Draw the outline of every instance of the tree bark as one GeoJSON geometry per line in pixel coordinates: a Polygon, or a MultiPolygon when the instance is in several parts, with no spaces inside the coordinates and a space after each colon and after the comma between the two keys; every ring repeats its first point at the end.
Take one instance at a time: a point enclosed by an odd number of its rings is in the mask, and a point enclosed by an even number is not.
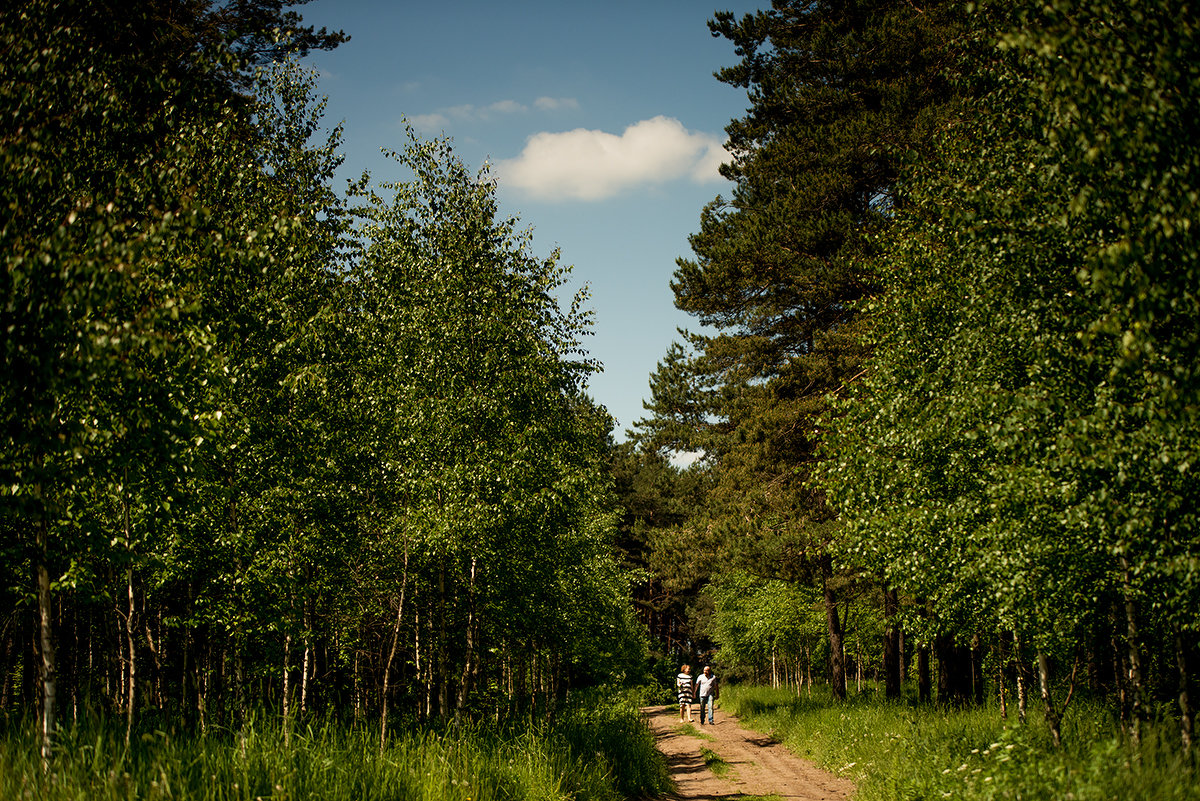
{"type": "Polygon", "coordinates": [[[393,629],[393,634],[391,646],[384,670],[381,703],[381,720],[380,753],[382,754],[385,746],[388,722],[388,702],[391,667],[397,651],[399,635],[402,621],[407,581],[408,555],[408,544],[406,539],[405,543],[402,579],[396,617],[393,629]]]}
{"type": "Polygon", "coordinates": [[[300,714],[302,718],[307,711],[308,688],[311,652],[311,642],[306,630],[304,642],[304,649],[302,661],[302,666],[300,700],[300,714]]]}
{"type": "Polygon", "coordinates": [[[1037,660],[1041,694],[1045,707],[1045,719],[1050,729],[1055,747],[1059,747],[1061,743],[1061,716],[1055,709],[1050,692],[1049,681],[1050,683],[1048,658],[1040,649],[1037,654],[1037,660]]]}
{"type": "Polygon", "coordinates": [[[436,650],[437,657],[436,672],[434,680],[437,684],[438,716],[444,718],[449,714],[450,704],[449,659],[447,636],[447,606],[445,557],[443,557],[439,568],[438,585],[439,589],[437,645],[436,650]]]}
{"type": "Polygon", "coordinates": [[[971,678],[974,703],[978,706],[982,706],[985,698],[984,653],[981,637],[976,633],[972,638],[970,651],[971,671],[971,678]]]}
{"type": "Polygon", "coordinates": [[[1049,662],[1047,656],[1039,649],[1037,659],[1042,698],[1045,704],[1045,718],[1051,730],[1052,736],[1056,747],[1061,746],[1061,721],[1071,701],[1074,692],[1079,661],[1076,655],[1069,680],[1067,695],[1061,707],[1055,708],[1050,692],[1049,671],[1049,662]]]}
{"type": "Polygon", "coordinates": [[[136,650],[134,636],[135,606],[135,600],[132,562],[127,568],[127,585],[128,605],[125,617],[125,625],[126,643],[128,651],[128,686],[126,696],[127,725],[125,735],[125,745],[127,749],[130,745],[132,729],[135,714],[136,696],[136,678],[137,674],[136,657],[136,650]]]}
{"type": "Polygon", "coordinates": [[[40,676],[42,688],[41,755],[43,767],[48,770],[53,758],[53,748],[56,729],[56,669],[54,639],[51,617],[51,592],[48,565],[48,532],[46,523],[43,519],[37,523],[38,562],[36,567],[38,591],[40,662],[40,676]]]}
{"type": "Polygon", "coordinates": [[[1023,725],[1026,720],[1028,691],[1025,681],[1025,672],[1021,649],[1020,635],[1014,630],[1013,634],[1014,646],[1013,658],[1015,668],[1018,703],[1018,714],[1019,720],[1023,725]]]}
{"type": "Polygon", "coordinates": [[[901,636],[898,618],[899,605],[896,590],[888,588],[884,592],[884,608],[885,624],[883,662],[885,681],[885,696],[890,699],[900,699],[902,689],[901,674],[901,636]]]}
{"type": "Polygon", "coordinates": [[[290,656],[291,634],[285,634],[283,653],[282,676],[282,715],[285,740],[285,744],[290,744],[289,698],[290,694],[290,656]]]}
{"type": "Polygon", "coordinates": [[[997,681],[1001,719],[1006,721],[1008,712],[1007,705],[1007,691],[1006,682],[1004,674],[1004,651],[1003,640],[998,640],[997,645],[996,675],[997,681]]]}
{"type": "Polygon", "coordinates": [[[1130,726],[1131,737],[1135,743],[1140,741],[1142,716],[1142,671],[1140,658],[1137,604],[1133,594],[1130,564],[1123,554],[1120,559],[1123,572],[1122,576],[1127,632],[1130,726]]]}
{"type": "Polygon", "coordinates": [[[460,678],[458,697],[456,703],[456,714],[461,714],[467,702],[475,656],[476,636],[475,596],[477,557],[471,556],[469,566],[467,601],[467,620],[465,628],[465,649],[463,667],[460,678]]]}
{"type": "Polygon", "coordinates": [[[918,649],[917,659],[918,665],[917,669],[918,673],[918,690],[919,702],[928,703],[932,700],[930,657],[930,646],[927,644],[922,644],[918,649]]]}
{"type": "Polygon", "coordinates": [[[844,635],[839,618],[836,595],[832,587],[832,558],[828,555],[823,555],[820,559],[824,603],[826,612],[827,630],[830,642],[830,683],[833,696],[838,700],[845,700],[847,696],[846,678],[844,658],[844,635]]]}
{"type": "Polygon", "coordinates": [[[1187,667],[1186,648],[1183,633],[1177,624],[1175,630],[1175,651],[1179,685],[1178,700],[1180,711],[1180,727],[1181,741],[1185,750],[1191,750],[1193,739],[1193,712],[1190,706],[1189,689],[1189,676],[1187,667]]]}

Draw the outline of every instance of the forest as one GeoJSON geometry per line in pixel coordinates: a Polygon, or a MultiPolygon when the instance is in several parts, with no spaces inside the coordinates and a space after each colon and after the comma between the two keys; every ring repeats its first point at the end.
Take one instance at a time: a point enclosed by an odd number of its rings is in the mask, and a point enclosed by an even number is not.
{"type": "Polygon", "coordinates": [[[325,129],[310,77],[285,56],[340,43],[341,34],[307,30],[270,3],[229,6],[231,13],[149,2],[130,18],[98,3],[34,2],[4,10],[5,271],[3,420],[4,680],[0,705],[10,713],[39,706],[47,755],[57,723],[99,708],[122,713],[129,733],[147,709],[199,727],[233,724],[261,706],[288,717],[326,711],[379,722],[385,740],[389,716],[423,719],[546,708],[603,657],[614,672],[641,652],[624,578],[610,555],[611,504],[604,476],[607,417],[581,390],[594,365],[578,346],[587,321],[582,298],[562,311],[555,295],[565,277],[556,257],[535,258],[517,221],[499,217],[491,179],[468,170],[444,141],[417,141],[394,155],[414,176],[408,183],[357,186],[344,198],[330,187],[340,131],[325,129]],[[269,32],[294,27],[282,41],[269,32]]]}
{"type": "MultiPolygon", "coordinates": [[[[165,732],[244,733],[278,720],[286,737],[319,719],[368,734],[373,749],[440,727],[556,720],[577,754],[609,754],[570,713],[578,693],[665,683],[683,660],[710,660],[728,682],[825,692],[835,708],[869,692],[934,708],[975,708],[1042,725],[1057,746],[1074,698],[1098,704],[1129,743],[1164,725],[1186,752],[1194,739],[1193,675],[1200,658],[1200,535],[1197,528],[1200,379],[1200,60],[1195,9],[1185,0],[778,1],[752,15],[715,12],[708,27],[732,52],[716,79],[746,92],[748,113],[727,125],[730,193],[707,204],[671,283],[676,305],[697,321],[659,361],[644,418],[618,444],[609,414],[586,393],[598,365],[581,344],[592,322],[585,293],[564,297],[569,267],[533,252],[530,230],[499,211],[494,177],[462,163],[449,140],[410,136],[392,155],[412,179],[333,186],[342,129],[329,123],[305,54],[344,45],[346,34],[305,25],[293,2],[23,0],[0,9],[3,287],[0,396],[0,715],[5,739],[36,724],[37,764],[50,771],[85,720],[105,719],[126,747],[165,732]]],[[[623,784],[626,797],[662,792],[653,777],[623,784]]]]}
{"type": "Polygon", "coordinates": [[[1059,2],[786,3],[740,19],[719,12],[709,26],[741,59],[716,77],[748,92],[750,112],[728,125],[732,194],[709,203],[671,282],[677,304],[705,328],[673,344],[652,377],[653,399],[617,474],[636,504],[622,531],[634,561],[648,571],[634,598],[659,639],[714,650],[729,671],[778,686],[827,683],[835,700],[871,680],[896,699],[910,680],[920,701],[1013,708],[1022,720],[1033,696],[1056,743],[1073,693],[1102,698],[1134,742],[1148,720],[1171,722],[1185,748],[1193,738],[1193,685],[1200,628],[1200,539],[1197,535],[1200,315],[1196,220],[1200,220],[1196,16],[1188,3],[1059,2]],[[684,475],[666,461],[673,451],[703,454],[684,475]]]}

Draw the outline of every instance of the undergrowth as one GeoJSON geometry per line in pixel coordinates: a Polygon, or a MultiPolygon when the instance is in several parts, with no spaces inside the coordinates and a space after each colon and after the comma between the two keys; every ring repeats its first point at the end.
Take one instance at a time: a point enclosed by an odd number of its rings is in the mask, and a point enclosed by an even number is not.
{"type": "Polygon", "coordinates": [[[725,777],[729,774],[731,766],[721,756],[710,749],[701,746],[700,754],[707,768],[715,775],[719,777],[725,777]]]}
{"type": "Polygon", "coordinates": [[[0,798],[39,801],[142,799],[187,799],[197,801],[273,801],[319,799],[326,801],[474,801],[533,799],[541,800],[607,801],[659,795],[667,790],[670,778],[634,702],[605,694],[604,703],[580,701],[551,724],[536,722],[504,728],[479,724],[450,725],[439,729],[412,727],[400,729],[381,752],[378,730],[322,720],[295,726],[287,737],[278,718],[258,715],[236,731],[211,729],[205,734],[137,731],[129,749],[124,748],[124,721],[112,719],[86,721],[61,731],[51,772],[42,771],[36,727],[29,720],[0,728],[0,798]]]}
{"type": "Polygon", "coordinates": [[[727,686],[722,692],[722,704],[750,727],[773,735],[796,753],[856,782],[858,801],[924,800],[949,798],[967,801],[1067,799],[1074,801],[1126,800],[1153,801],[1195,801],[1200,798],[1200,768],[1196,754],[1182,751],[1175,727],[1147,728],[1138,748],[1119,732],[1107,709],[1081,701],[1073,705],[1063,723],[1063,747],[1054,748],[1038,707],[1030,706],[1027,723],[1021,726],[1010,709],[1010,720],[1002,720],[996,707],[951,709],[883,699],[877,694],[853,696],[844,703],[834,702],[827,692],[814,691],[812,697],[770,688],[727,686]]]}

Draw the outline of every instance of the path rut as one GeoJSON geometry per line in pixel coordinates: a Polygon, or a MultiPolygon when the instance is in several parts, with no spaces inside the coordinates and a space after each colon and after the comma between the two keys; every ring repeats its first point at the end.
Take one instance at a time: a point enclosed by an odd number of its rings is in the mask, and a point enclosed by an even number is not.
{"type": "Polygon", "coordinates": [[[760,733],[745,729],[736,718],[718,710],[715,725],[700,725],[698,717],[692,725],[698,737],[680,726],[677,707],[647,707],[642,710],[655,736],[659,750],[664,754],[677,790],[667,797],[679,801],[712,801],[718,799],[736,799],[748,796],[775,796],[786,801],[849,801],[855,788],[850,781],[825,771],[786,750],[783,745],[760,733]],[[715,775],[706,765],[701,752],[702,747],[710,750],[728,764],[730,769],[724,777],[715,775]]]}

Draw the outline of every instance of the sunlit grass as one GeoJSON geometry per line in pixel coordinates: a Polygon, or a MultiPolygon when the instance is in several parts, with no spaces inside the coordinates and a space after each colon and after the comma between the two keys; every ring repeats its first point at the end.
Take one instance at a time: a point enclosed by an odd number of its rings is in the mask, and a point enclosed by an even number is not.
{"type": "Polygon", "coordinates": [[[893,801],[897,799],[1077,799],[1127,799],[1177,801],[1200,799],[1200,774],[1195,753],[1187,755],[1178,744],[1178,732],[1169,726],[1148,731],[1139,750],[1132,747],[1115,728],[1109,714],[1099,706],[1077,701],[1064,722],[1062,748],[1054,749],[1038,708],[1030,708],[1027,725],[1001,719],[995,707],[948,709],[882,700],[878,695],[855,696],[841,705],[819,691],[809,699],[789,691],[729,686],[721,698],[744,724],[779,738],[792,751],[858,784],[858,801],[893,801]]]}
{"type": "Polygon", "coordinates": [[[297,726],[287,739],[276,718],[258,718],[236,731],[211,731],[203,735],[147,731],[138,733],[129,751],[124,748],[124,729],[119,721],[95,722],[63,731],[51,773],[43,773],[33,725],[11,726],[0,734],[0,799],[60,800],[191,799],[198,801],[237,801],[322,799],[326,801],[488,801],[492,799],[568,799],[608,801],[659,795],[668,788],[668,776],[634,704],[609,703],[602,708],[575,709],[562,715],[554,725],[536,724],[502,730],[474,724],[400,731],[381,753],[377,730],[328,722],[297,726]]]}
{"type": "Polygon", "coordinates": [[[722,757],[706,747],[700,749],[700,754],[706,766],[711,770],[714,775],[724,778],[729,774],[731,767],[722,757]]]}
{"type": "Polygon", "coordinates": [[[678,732],[683,735],[709,741],[715,740],[716,738],[698,729],[691,723],[682,723],[676,727],[678,732]]]}

